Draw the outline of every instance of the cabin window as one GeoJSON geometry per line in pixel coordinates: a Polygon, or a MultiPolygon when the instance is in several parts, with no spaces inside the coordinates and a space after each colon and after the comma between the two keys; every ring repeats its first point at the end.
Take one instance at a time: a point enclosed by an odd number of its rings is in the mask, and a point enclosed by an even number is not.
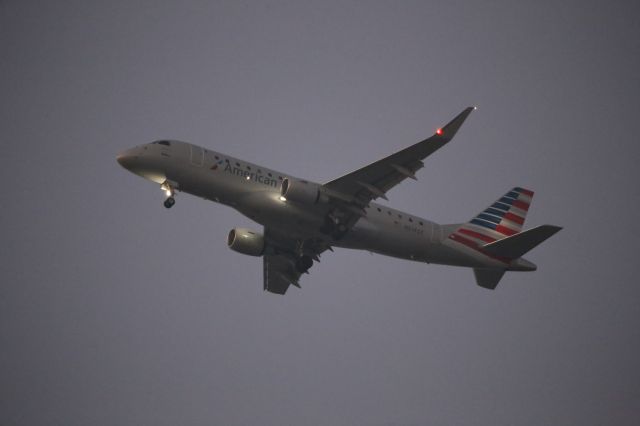
{"type": "Polygon", "coordinates": [[[407,219],[410,221],[408,222],[413,222],[413,219],[411,218],[407,219]]]}
{"type": "Polygon", "coordinates": [[[219,160],[220,159],[219,156],[216,155],[214,156],[216,160],[219,160]]]}
{"type": "Polygon", "coordinates": [[[421,220],[419,223],[420,226],[423,226],[423,222],[421,220]]]}
{"type": "Polygon", "coordinates": [[[153,143],[163,145],[167,146],[170,146],[170,142],[165,140],[161,140],[163,141],[157,141],[153,143]]]}
{"type": "Polygon", "coordinates": [[[238,162],[235,163],[236,167],[240,167],[240,163],[238,162]]]}
{"type": "Polygon", "coordinates": [[[380,212],[381,212],[381,208],[377,208],[377,211],[380,212]]]}

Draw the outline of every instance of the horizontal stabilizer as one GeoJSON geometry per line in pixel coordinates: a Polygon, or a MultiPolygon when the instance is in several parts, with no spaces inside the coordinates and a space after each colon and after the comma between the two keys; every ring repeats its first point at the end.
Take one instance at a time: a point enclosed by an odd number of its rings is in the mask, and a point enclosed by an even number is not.
{"type": "Polygon", "coordinates": [[[483,250],[494,255],[505,257],[511,259],[515,259],[519,258],[532,249],[562,229],[561,227],[552,225],[542,225],[482,246],[483,250]]]}
{"type": "Polygon", "coordinates": [[[488,269],[474,268],[474,272],[476,280],[478,286],[488,289],[494,290],[498,284],[505,272],[505,269],[488,269]]]}

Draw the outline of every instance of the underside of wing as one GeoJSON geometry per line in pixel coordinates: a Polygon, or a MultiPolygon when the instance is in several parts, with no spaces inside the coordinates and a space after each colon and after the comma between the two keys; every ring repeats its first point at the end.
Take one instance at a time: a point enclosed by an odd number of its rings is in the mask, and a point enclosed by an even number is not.
{"type": "Polygon", "coordinates": [[[292,260],[289,256],[282,254],[265,254],[263,257],[263,268],[264,290],[276,294],[284,295],[291,284],[299,286],[298,282],[300,277],[301,273],[296,270],[292,260]]]}
{"type": "Polygon", "coordinates": [[[264,290],[277,294],[284,295],[291,284],[300,288],[299,280],[302,274],[307,273],[315,261],[319,261],[320,254],[330,247],[321,240],[298,238],[293,238],[279,231],[269,228],[265,228],[265,236],[267,247],[263,257],[263,270],[264,290]]]}

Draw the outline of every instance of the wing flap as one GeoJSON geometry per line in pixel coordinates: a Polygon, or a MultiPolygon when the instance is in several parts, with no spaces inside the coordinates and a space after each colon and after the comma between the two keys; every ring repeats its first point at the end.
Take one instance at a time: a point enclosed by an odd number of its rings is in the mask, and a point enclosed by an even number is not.
{"type": "Polygon", "coordinates": [[[309,239],[297,239],[271,228],[265,228],[265,237],[267,244],[267,249],[263,257],[263,289],[272,293],[283,295],[286,293],[290,285],[300,288],[299,280],[302,274],[295,265],[303,254],[318,262],[320,254],[331,247],[320,241],[309,239]]]}
{"type": "Polygon", "coordinates": [[[296,272],[286,257],[282,255],[266,254],[263,257],[263,272],[264,290],[276,294],[284,295],[291,284],[295,282],[298,287],[297,283],[300,273],[296,277],[296,272]]]}

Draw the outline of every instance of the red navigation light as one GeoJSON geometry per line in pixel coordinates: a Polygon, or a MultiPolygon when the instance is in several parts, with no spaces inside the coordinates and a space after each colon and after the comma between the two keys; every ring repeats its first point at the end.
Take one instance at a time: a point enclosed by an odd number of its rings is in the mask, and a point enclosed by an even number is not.
{"type": "Polygon", "coordinates": [[[436,134],[440,136],[443,134],[443,130],[440,128],[439,127],[436,131],[436,134]]]}

